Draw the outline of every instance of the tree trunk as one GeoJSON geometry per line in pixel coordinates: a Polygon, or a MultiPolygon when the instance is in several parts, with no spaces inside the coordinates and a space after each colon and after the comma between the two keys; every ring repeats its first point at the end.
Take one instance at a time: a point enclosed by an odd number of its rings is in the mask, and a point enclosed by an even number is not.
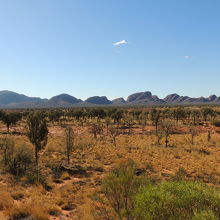
{"type": "Polygon", "coordinates": [[[193,146],[194,144],[194,136],[192,134],[192,142],[191,142],[193,146]]]}
{"type": "Polygon", "coordinates": [[[166,141],[165,139],[166,147],[168,147],[168,141],[169,143],[168,138],[168,136],[166,136],[166,141]]]}
{"type": "Polygon", "coordinates": [[[109,135],[109,126],[108,125],[106,126],[107,136],[109,135]]]}
{"type": "Polygon", "coordinates": [[[116,146],[116,138],[117,137],[113,136],[113,141],[115,148],[116,146]]]}
{"type": "Polygon", "coordinates": [[[69,166],[70,163],[70,155],[68,151],[67,156],[67,162],[69,166]]]}
{"type": "Polygon", "coordinates": [[[195,126],[196,123],[196,117],[194,115],[193,122],[195,126]]]}
{"type": "Polygon", "coordinates": [[[4,153],[4,163],[6,167],[7,164],[7,148],[5,148],[4,153]]]}
{"type": "Polygon", "coordinates": [[[38,148],[39,147],[35,146],[35,157],[36,165],[38,168],[38,148]]]}

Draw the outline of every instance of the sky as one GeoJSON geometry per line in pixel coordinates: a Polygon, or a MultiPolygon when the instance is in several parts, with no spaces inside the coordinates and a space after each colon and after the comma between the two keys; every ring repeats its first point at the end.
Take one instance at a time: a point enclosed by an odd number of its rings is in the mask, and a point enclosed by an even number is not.
{"type": "Polygon", "coordinates": [[[220,80],[220,0],[0,0],[0,90],[10,90],[30,96],[48,98],[63,93],[67,93],[81,99],[96,95],[100,96],[104,95],[111,99],[119,97],[126,97],[133,93],[143,91],[150,91],[162,98],[169,94],[174,93],[195,97],[206,96],[213,94],[220,96],[219,84],[220,80]]]}

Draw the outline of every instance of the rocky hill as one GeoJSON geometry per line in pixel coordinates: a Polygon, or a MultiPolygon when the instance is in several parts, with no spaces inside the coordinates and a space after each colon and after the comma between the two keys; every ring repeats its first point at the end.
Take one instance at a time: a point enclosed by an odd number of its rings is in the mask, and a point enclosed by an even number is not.
{"type": "Polygon", "coordinates": [[[104,105],[111,104],[113,103],[109,100],[108,100],[106,96],[94,96],[92,97],[91,97],[85,100],[85,102],[99,105],[103,105],[104,103],[104,105]]]}
{"type": "Polygon", "coordinates": [[[44,103],[48,101],[47,99],[43,99],[36,97],[29,97],[25,95],[16,93],[11,91],[3,90],[4,91],[0,91],[0,107],[15,107],[19,105],[22,106],[22,105],[27,106],[35,106],[41,103],[43,104],[44,103]]]}
{"type": "Polygon", "coordinates": [[[68,94],[62,94],[55,96],[50,99],[44,99],[37,97],[29,97],[25,95],[16,93],[11,91],[3,90],[5,91],[0,91],[0,108],[39,108],[62,107],[82,107],[104,105],[111,106],[121,106],[144,105],[148,106],[157,105],[186,105],[209,104],[220,104],[220,98],[215,95],[212,95],[206,98],[204,97],[194,98],[187,96],[181,96],[175,93],[169,95],[162,99],[148,91],[144,92],[140,92],[129,95],[126,100],[123,98],[117,98],[113,100],[109,100],[106,96],[93,96],[89,98],[84,101],[68,94]]]}
{"type": "Polygon", "coordinates": [[[74,97],[67,94],[61,94],[56,96],[55,96],[50,99],[49,102],[53,105],[69,105],[76,104],[82,102],[82,100],[80,99],[78,99],[74,97]]]}

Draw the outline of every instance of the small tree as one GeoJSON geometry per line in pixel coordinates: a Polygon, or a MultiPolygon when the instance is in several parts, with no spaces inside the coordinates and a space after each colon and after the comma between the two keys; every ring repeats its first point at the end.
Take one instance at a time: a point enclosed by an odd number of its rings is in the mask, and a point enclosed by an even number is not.
{"type": "Polygon", "coordinates": [[[195,126],[199,118],[201,118],[201,111],[200,111],[197,109],[192,109],[190,112],[191,115],[193,120],[193,123],[195,126]]]}
{"type": "Polygon", "coordinates": [[[108,137],[109,131],[109,126],[111,125],[111,121],[110,117],[106,117],[105,119],[105,123],[107,135],[108,137]]]}
{"type": "Polygon", "coordinates": [[[100,135],[102,133],[103,129],[100,123],[92,123],[90,128],[90,132],[94,135],[94,138],[97,138],[98,133],[100,135]]]}
{"type": "Polygon", "coordinates": [[[169,141],[169,137],[172,131],[174,126],[172,122],[170,121],[165,121],[161,122],[160,126],[163,132],[164,132],[165,140],[165,146],[168,147],[169,141]]]}
{"type": "Polygon", "coordinates": [[[191,135],[191,144],[194,145],[194,140],[195,136],[199,135],[198,134],[198,133],[195,128],[190,128],[189,131],[191,135]]]}
{"type": "Polygon", "coordinates": [[[157,131],[156,130],[155,135],[157,139],[157,140],[156,144],[160,146],[161,145],[161,141],[163,137],[164,136],[162,131],[157,131]]]}
{"type": "Polygon", "coordinates": [[[38,155],[39,151],[45,147],[47,143],[48,135],[48,129],[46,120],[44,116],[41,112],[32,112],[34,113],[30,113],[30,114],[27,121],[28,129],[27,135],[30,141],[35,147],[35,154],[36,164],[38,167],[38,155]]]}
{"type": "Polygon", "coordinates": [[[61,110],[52,110],[48,112],[48,117],[49,119],[52,123],[57,122],[59,121],[63,113],[61,110]]]}
{"type": "Polygon", "coordinates": [[[162,116],[161,111],[162,110],[152,109],[150,112],[150,118],[152,122],[153,125],[155,125],[156,132],[158,128],[158,126],[162,116]]]}
{"type": "Polygon", "coordinates": [[[175,120],[176,120],[176,124],[178,125],[178,121],[181,119],[186,118],[186,111],[183,109],[185,108],[179,107],[178,108],[173,110],[172,114],[175,120]]]}
{"type": "Polygon", "coordinates": [[[116,138],[119,134],[119,132],[117,128],[113,126],[112,125],[109,129],[110,136],[112,137],[113,143],[116,148],[116,138]]]}
{"type": "Polygon", "coordinates": [[[10,127],[13,123],[14,126],[20,119],[21,121],[22,116],[21,114],[17,112],[13,112],[5,113],[3,112],[1,115],[1,120],[5,125],[6,123],[7,128],[7,132],[9,132],[10,127]]]}
{"type": "Polygon", "coordinates": [[[118,127],[119,127],[121,120],[123,117],[123,111],[121,110],[116,110],[111,116],[111,117],[114,121],[115,124],[116,122],[118,127]]]}
{"type": "Polygon", "coordinates": [[[74,135],[72,127],[69,126],[67,127],[65,133],[66,131],[66,146],[67,162],[69,166],[70,163],[70,155],[73,149],[73,135],[74,135]]]}
{"type": "Polygon", "coordinates": [[[148,112],[145,112],[141,114],[140,119],[140,124],[142,128],[142,132],[144,133],[145,128],[147,124],[147,117],[146,113],[148,112]]]}
{"type": "Polygon", "coordinates": [[[132,118],[130,117],[126,117],[128,118],[124,119],[124,124],[128,129],[128,134],[130,135],[132,132],[132,128],[134,124],[134,122],[132,118]]]}
{"type": "Polygon", "coordinates": [[[201,111],[204,121],[207,121],[208,120],[208,116],[214,116],[215,115],[215,111],[211,108],[207,107],[205,107],[201,109],[201,111]]]}

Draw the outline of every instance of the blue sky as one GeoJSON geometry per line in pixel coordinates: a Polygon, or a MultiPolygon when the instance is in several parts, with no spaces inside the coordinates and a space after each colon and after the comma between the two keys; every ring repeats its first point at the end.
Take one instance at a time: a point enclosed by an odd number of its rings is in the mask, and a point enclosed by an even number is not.
{"type": "Polygon", "coordinates": [[[168,94],[173,93],[192,96],[208,96],[212,94],[220,95],[219,83],[220,75],[220,0],[214,0],[0,0],[0,90],[10,90],[32,96],[39,96],[43,98],[48,98],[61,93],[68,93],[76,97],[84,99],[94,95],[105,95],[109,98],[126,97],[131,93],[148,90],[162,98],[168,94]],[[122,44],[113,45],[121,41],[122,44]]]}

